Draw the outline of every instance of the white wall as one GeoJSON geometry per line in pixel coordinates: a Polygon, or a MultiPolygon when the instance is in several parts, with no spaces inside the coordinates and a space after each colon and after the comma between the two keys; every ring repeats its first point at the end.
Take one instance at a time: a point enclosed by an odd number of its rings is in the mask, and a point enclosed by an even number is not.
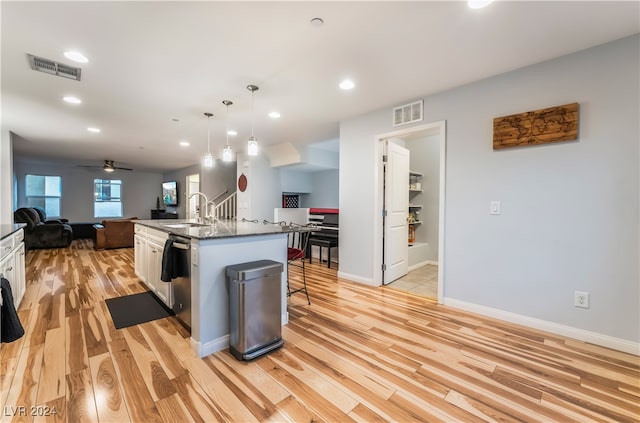
{"type": "MultiPolygon", "coordinates": [[[[639,61],[640,42],[638,35],[430,96],[425,98],[425,122],[447,120],[447,178],[446,183],[444,296],[448,299],[512,313],[637,343],[640,339],[639,238],[639,61]],[[580,102],[579,141],[497,151],[492,150],[492,118],[572,102],[580,102]],[[575,289],[591,293],[591,307],[583,310],[572,305],[575,289]],[[502,216],[489,216],[490,200],[502,201],[502,216]]],[[[341,210],[340,253],[341,274],[365,282],[373,279],[372,231],[376,182],[374,149],[375,135],[392,131],[390,107],[340,123],[340,206],[341,210]]]]}
{"type": "Polygon", "coordinates": [[[260,221],[265,219],[271,221],[274,215],[274,209],[281,206],[282,195],[279,169],[272,168],[267,157],[263,155],[252,157],[238,153],[237,177],[244,173],[247,178],[247,188],[245,192],[238,191],[238,219],[246,218],[251,220],[256,219],[260,221]]]}
{"type": "Polygon", "coordinates": [[[13,223],[13,168],[12,164],[13,160],[12,155],[12,134],[8,131],[2,129],[0,143],[0,224],[8,224],[13,223]]]}
{"type": "Polygon", "coordinates": [[[61,217],[67,218],[72,222],[93,222],[103,220],[94,218],[93,204],[94,192],[93,182],[95,178],[122,179],[122,187],[123,217],[131,217],[136,216],[142,219],[150,219],[150,210],[156,208],[156,198],[162,194],[162,175],[158,173],[135,171],[118,171],[107,174],[102,169],[90,169],[79,167],[73,162],[39,160],[26,157],[14,156],[14,168],[18,183],[18,207],[26,206],[25,191],[25,174],[53,175],[62,177],[62,190],[61,217]]]}

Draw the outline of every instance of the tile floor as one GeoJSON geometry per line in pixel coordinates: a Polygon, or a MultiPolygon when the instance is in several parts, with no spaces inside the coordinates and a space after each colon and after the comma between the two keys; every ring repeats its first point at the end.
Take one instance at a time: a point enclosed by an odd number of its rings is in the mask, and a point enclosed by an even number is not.
{"type": "Polygon", "coordinates": [[[433,299],[437,299],[438,271],[438,266],[428,264],[412,271],[388,285],[388,287],[425,296],[433,299]]]}

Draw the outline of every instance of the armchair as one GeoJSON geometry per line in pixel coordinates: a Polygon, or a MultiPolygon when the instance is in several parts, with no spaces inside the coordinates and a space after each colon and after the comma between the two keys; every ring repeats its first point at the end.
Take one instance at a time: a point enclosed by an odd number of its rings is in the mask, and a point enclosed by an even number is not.
{"type": "Polygon", "coordinates": [[[20,208],[14,212],[14,219],[15,223],[24,223],[27,225],[24,229],[25,236],[24,241],[27,249],[52,248],[68,247],[73,239],[73,230],[69,224],[54,221],[44,222],[35,208],[26,207],[20,208]]]}
{"type": "Polygon", "coordinates": [[[103,220],[101,224],[93,225],[96,229],[96,237],[95,248],[99,250],[113,248],[126,248],[133,247],[134,243],[134,221],[138,217],[131,217],[133,218],[103,220]]]}
{"type": "Polygon", "coordinates": [[[61,218],[57,219],[47,219],[45,210],[43,208],[39,207],[32,207],[38,214],[40,218],[40,222],[41,221],[46,224],[55,223],[69,223],[68,219],[61,218]]]}

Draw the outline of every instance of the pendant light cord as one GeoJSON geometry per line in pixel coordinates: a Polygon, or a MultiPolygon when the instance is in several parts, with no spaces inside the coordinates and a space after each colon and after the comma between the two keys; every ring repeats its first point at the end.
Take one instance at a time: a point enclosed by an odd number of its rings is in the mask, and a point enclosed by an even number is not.
{"type": "Polygon", "coordinates": [[[252,123],[252,138],[254,138],[254,90],[251,91],[252,99],[251,107],[252,123]]]}

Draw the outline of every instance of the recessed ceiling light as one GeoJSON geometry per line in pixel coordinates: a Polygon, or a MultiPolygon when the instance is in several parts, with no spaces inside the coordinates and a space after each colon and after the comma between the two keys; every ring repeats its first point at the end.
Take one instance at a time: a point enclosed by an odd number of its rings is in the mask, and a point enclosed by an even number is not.
{"type": "Polygon", "coordinates": [[[98,128],[94,127],[89,127],[86,129],[90,132],[96,133],[100,133],[102,131],[98,128]]]}
{"type": "Polygon", "coordinates": [[[191,144],[187,141],[183,141],[185,140],[179,142],[179,144],[180,146],[185,147],[189,146],[191,144]]]}
{"type": "Polygon", "coordinates": [[[79,99],[79,98],[71,96],[65,96],[64,98],[63,96],[63,101],[73,104],[79,104],[83,102],[79,99]]]}
{"type": "Polygon", "coordinates": [[[478,9],[483,8],[487,6],[493,2],[495,0],[469,0],[468,3],[468,7],[474,9],[478,9]]]}
{"type": "Polygon", "coordinates": [[[67,51],[63,53],[65,57],[73,61],[81,63],[86,63],[89,61],[87,57],[80,53],[76,51],[67,51]]]}
{"type": "Polygon", "coordinates": [[[233,130],[228,130],[227,133],[229,136],[235,136],[237,135],[237,131],[233,130]]]}
{"type": "Polygon", "coordinates": [[[354,82],[352,80],[346,79],[339,84],[339,87],[343,90],[350,90],[354,88],[355,86],[354,82]]]}
{"type": "Polygon", "coordinates": [[[317,18],[312,18],[310,21],[311,25],[315,27],[321,27],[324,23],[324,22],[322,18],[315,17],[317,18]]]}
{"type": "Polygon", "coordinates": [[[280,118],[280,113],[276,111],[273,111],[268,114],[268,115],[270,118],[275,119],[280,118]]]}

